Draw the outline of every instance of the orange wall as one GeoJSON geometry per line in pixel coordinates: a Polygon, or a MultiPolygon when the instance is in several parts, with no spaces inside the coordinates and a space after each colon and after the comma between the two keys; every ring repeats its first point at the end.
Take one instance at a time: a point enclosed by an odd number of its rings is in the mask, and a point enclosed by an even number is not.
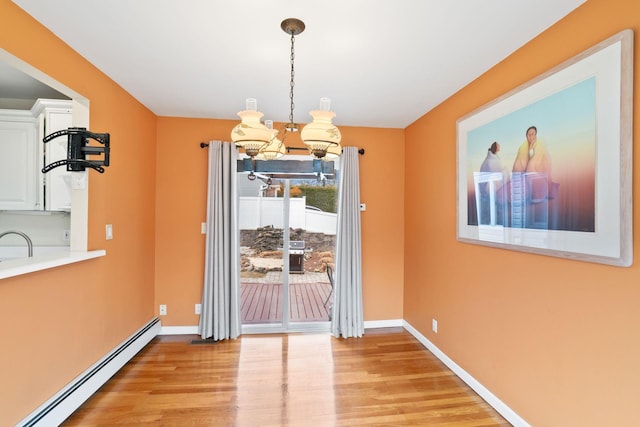
{"type": "Polygon", "coordinates": [[[19,57],[90,100],[90,129],[99,132],[110,132],[112,147],[111,157],[112,165],[101,175],[91,171],[89,181],[89,249],[106,249],[108,255],[101,258],[7,279],[0,280],[0,343],[0,425],[13,425],[153,317],[154,279],[154,231],[156,118],[152,113],[11,2],[0,1],[0,47],[19,57]],[[115,238],[109,242],[103,239],[107,222],[113,224],[115,238]]]}
{"type": "MultiPolygon", "coordinates": [[[[536,426],[620,426],[637,425],[637,414],[640,349],[640,266],[638,262],[628,269],[460,243],[456,241],[456,120],[461,117],[623,29],[632,28],[635,33],[635,87],[640,88],[638,36],[640,32],[640,2],[628,0],[591,0],[406,129],[405,269],[404,318],[527,421],[536,426]],[[431,332],[431,318],[439,320],[438,335],[431,332]]],[[[634,174],[635,218],[639,215],[639,176],[634,174]]],[[[640,108],[637,95],[634,99],[634,122],[638,123],[640,108]]],[[[637,150],[633,160],[640,165],[637,150]]]]}
{"type": "MultiPolygon", "coordinates": [[[[204,236],[200,232],[200,224],[206,220],[207,152],[198,145],[202,141],[230,139],[230,132],[236,121],[160,117],[158,123],[156,209],[157,230],[156,241],[156,289],[155,306],[167,304],[168,315],[162,317],[163,326],[189,326],[198,324],[198,317],[194,313],[194,305],[201,301],[204,263],[204,236]]],[[[343,145],[364,148],[366,152],[360,159],[361,198],[367,205],[367,210],[362,213],[364,320],[402,319],[403,289],[403,250],[404,244],[402,232],[404,197],[404,155],[404,130],[341,127],[343,145]]],[[[300,140],[294,140],[296,146],[301,146],[300,140]]]]}

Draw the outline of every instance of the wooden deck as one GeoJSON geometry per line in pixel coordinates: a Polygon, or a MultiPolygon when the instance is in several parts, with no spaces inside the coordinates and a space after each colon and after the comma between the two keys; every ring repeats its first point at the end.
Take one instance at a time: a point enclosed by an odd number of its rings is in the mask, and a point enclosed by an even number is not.
{"type": "MultiPolygon", "coordinates": [[[[241,307],[243,324],[272,323],[280,323],[282,319],[282,283],[241,283],[241,307]]],[[[330,282],[302,282],[300,283],[290,283],[290,321],[295,322],[320,321],[329,321],[329,315],[324,303],[331,290],[330,282]]],[[[331,307],[329,302],[326,307],[331,307]]]]}

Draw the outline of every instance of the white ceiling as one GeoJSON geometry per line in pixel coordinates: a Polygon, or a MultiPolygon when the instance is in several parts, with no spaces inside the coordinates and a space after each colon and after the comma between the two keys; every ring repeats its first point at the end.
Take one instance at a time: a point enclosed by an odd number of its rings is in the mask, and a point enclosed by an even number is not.
{"type": "Polygon", "coordinates": [[[403,128],[410,124],[577,7],[586,0],[271,0],[55,0],[12,0],[159,116],[237,119],[236,113],[244,108],[245,97],[257,98],[259,110],[270,120],[286,122],[289,115],[290,37],[279,28],[283,18],[296,17],[305,21],[306,30],[295,38],[295,118],[297,122],[310,122],[309,110],[317,109],[320,97],[331,97],[337,125],[403,128]]]}

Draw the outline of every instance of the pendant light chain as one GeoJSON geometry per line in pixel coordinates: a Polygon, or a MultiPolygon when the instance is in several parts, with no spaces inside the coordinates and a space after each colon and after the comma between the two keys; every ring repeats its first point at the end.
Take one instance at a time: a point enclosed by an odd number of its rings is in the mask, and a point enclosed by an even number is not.
{"type": "Polygon", "coordinates": [[[291,47],[290,62],[291,68],[290,91],[290,110],[289,121],[291,126],[291,130],[295,130],[296,126],[295,127],[293,115],[295,106],[294,103],[294,88],[295,84],[294,80],[295,74],[294,66],[295,54],[295,50],[294,46],[295,42],[295,35],[292,30],[291,37],[291,47]]]}

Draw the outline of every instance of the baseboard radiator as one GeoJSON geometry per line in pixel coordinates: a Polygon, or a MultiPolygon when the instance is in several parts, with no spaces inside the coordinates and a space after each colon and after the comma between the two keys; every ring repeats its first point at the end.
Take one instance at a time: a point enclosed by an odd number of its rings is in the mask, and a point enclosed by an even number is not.
{"type": "Polygon", "coordinates": [[[21,427],[42,426],[58,426],[77,409],[118,371],[161,331],[161,320],[157,317],[150,321],[124,341],[100,360],[77,377],[23,420],[16,425],[21,427]]]}

